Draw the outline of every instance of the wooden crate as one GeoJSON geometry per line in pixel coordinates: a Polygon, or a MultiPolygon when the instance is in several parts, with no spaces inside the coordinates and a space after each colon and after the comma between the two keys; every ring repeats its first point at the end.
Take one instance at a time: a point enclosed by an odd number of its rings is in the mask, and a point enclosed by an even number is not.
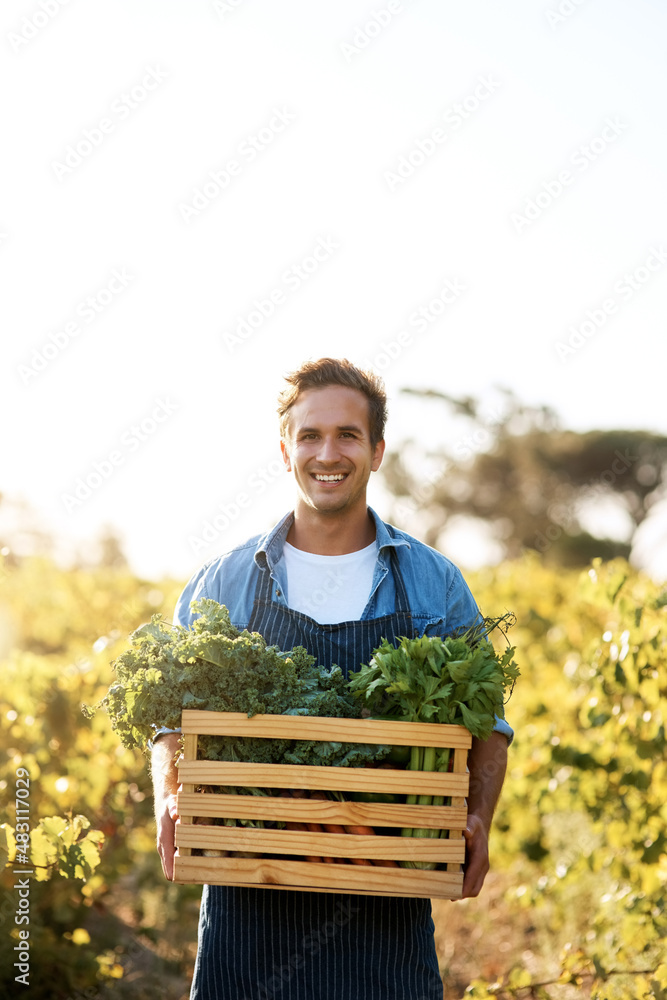
{"type": "Polygon", "coordinates": [[[420,723],[265,715],[183,710],[184,753],[178,764],[180,782],[174,880],[181,883],[200,883],[347,893],[456,899],[461,897],[465,851],[466,799],[469,781],[466,760],[472,737],[465,727],[420,723]],[[240,763],[196,760],[199,734],[276,738],[330,740],[362,743],[453,748],[453,770],[447,774],[371,767],[344,767],[240,763]],[[287,798],[195,792],[195,787],[208,785],[266,788],[382,792],[440,795],[450,798],[451,805],[441,806],[287,798]],[[196,817],[217,817],[379,827],[448,829],[448,838],[342,834],[195,824],[196,817]],[[288,860],[270,855],[432,861],[446,864],[446,869],[434,870],[288,860]],[[209,857],[191,854],[194,849],[261,852],[263,858],[209,857]]]}

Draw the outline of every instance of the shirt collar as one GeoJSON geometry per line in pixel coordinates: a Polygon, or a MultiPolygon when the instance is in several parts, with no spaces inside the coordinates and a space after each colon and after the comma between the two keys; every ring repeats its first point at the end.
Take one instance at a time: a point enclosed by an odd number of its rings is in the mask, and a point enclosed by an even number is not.
{"type": "MultiPolygon", "coordinates": [[[[266,534],[260,538],[255,552],[254,559],[257,565],[262,569],[268,567],[271,571],[281,559],[285,540],[294,520],[294,512],[290,511],[266,534]]],[[[396,548],[405,545],[409,548],[411,543],[391,526],[382,521],[376,512],[370,506],[368,509],[375,523],[376,531],[376,539],[380,556],[385,549],[396,548]]]]}

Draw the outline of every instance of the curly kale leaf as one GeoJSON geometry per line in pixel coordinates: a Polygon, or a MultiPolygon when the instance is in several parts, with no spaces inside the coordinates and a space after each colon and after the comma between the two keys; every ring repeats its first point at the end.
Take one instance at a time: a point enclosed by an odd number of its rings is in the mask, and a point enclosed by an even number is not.
{"type": "MultiPolygon", "coordinates": [[[[157,726],[178,729],[183,708],[247,713],[288,714],[357,718],[361,715],[358,701],[353,697],[341,670],[336,665],[330,669],[320,666],[302,646],[286,652],[266,643],[261,634],[238,630],[231,624],[227,608],[208,598],[190,605],[197,617],[190,628],[166,624],[158,614],[130,635],[130,647],[115,660],[116,679],[96,708],[105,708],[124,746],[144,750],[157,726]]],[[[359,749],[356,745],[306,741],[209,736],[199,738],[200,755],[215,760],[259,762],[336,763],[381,759],[388,751],[388,747],[359,749]]]]}

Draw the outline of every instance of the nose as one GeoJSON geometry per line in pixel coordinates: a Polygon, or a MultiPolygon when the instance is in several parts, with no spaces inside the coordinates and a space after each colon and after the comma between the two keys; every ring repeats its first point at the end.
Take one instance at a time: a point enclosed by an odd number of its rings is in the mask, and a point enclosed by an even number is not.
{"type": "Polygon", "coordinates": [[[340,452],[338,447],[336,438],[325,436],[321,440],[317,455],[317,460],[323,464],[333,464],[337,463],[340,456],[340,452]]]}

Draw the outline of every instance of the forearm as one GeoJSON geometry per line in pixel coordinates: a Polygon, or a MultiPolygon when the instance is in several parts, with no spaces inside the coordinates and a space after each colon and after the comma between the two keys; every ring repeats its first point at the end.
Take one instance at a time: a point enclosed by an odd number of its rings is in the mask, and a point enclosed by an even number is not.
{"type": "Polygon", "coordinates": [[[484,741],[473,738],[472,746],[469,754],[468,763],[470,775],[470,783],[468,799],[468,813],[477,816],[482,822],[487,833],[490,829],[492,819],[501,791],[507,767],[508,747],[507,738],[501,733],[493,732],[488,740],[484,741]]]}

